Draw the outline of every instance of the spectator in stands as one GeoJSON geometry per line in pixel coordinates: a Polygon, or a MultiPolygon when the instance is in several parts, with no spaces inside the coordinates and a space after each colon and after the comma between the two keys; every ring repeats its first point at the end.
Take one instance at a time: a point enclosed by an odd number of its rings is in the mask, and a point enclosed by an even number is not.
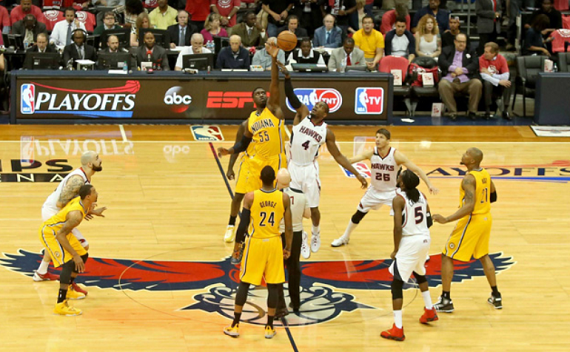
{"type": "Polygon", "coordinates": [[[47,34],[48,33],[38,33],[35,45],[28,50],[27,52],[33,52],[46,53],[57,52],[57,50],[54,46],[50,45],[49,44],[49,38],[47,34]]]}
{"type": "Polygon", "coordinates": [[[490,107],[494,99],[496,99],[497,106],[501,108],[502,112],[502,117],[508,120],[511,120],[508,110],[511,84],[510,79],[510,74],[507,61],[503,56],[499,54],[499,45],[493,42],[485,43],[484,54],[479,57],[479,64],[480,74],[482,78],[484,91],[486,112],[484,117],[487,121],[491,116],[490,111],[490,107]]]}
{"type": "Polygon", "coordinates": [[[429,5],[421,9],[416,13],[412,22],[412,32],[415,33],[418,23],[421,18],[427,14],[429,14],[435,17],[437,21],[438,25],[440,31],[445,31],[449,29],[448,25],[450,13],[449,10],[444,9],[440,7],[440,0],[429,0],[429,5]]]}
{"type": "Polygon", "coordinates": [[[90,60],[96,63],[97,59],[96,49],[92,46],[85,44],[87,37],[87,33],[81,29],[76,29],[72,34],[73,43],[65,47],[63,52],[63,56],[64,64],[67,65],[73,63],[78,60],[90,60]]]}
{"type": "Polygon", "coordinates": [[[418,57],[433,57],[436,61],[441,53],[441,40],[439,36],[439,30],[434,17],[428,14],[426,15],[419,21],[415,35],[415,50],[418,57]]]}
{"type": "Polygon", "coordinates": [[[212,13],[220,14],[220,20],[221,26],[226,27],[233,27],[236,23],[236,14],[240,8],[241,2],[240,0],[211,0],[210,7],[212,13]]]}
{"type": "MultiPolygon", "coordinates": [[[[264,70],[271,70],[272,62],[272,57],[266,51],[265,47],[256,51],[254,55],[252,60],[251,65],[257,65],[263,67],[264,70]]],[[[279,48],[277,56],[277,60],[282,63],[286,62],[285,61],[285,52],[279,48]]]]}
{"type": "Polygon", "coordinates": [[[230,37],[230,46],[223,48],[219,53],[217,59],[216,67],[220,69],[249,69],[250,64],[249,51],[241,46],[241,38],[235,34],[230,37]]]}
{"type": "Polygon", "coordinates": [[[136,21],[135,26],[131,27],[131,34],[130,43],[131,47],[138,47],[139,45],[139,34],[141,29],[144,29],[153,28],[149,16],[146,12],[141,12],[138,16],[136,21]]]}
{"type": "Polygon", "coordinates": [[[410,25],[411,21],[406,5],[402,4],[397,4],[394,10],[390,10],[384,13],[382,17],[380,29],[381,33],[385,35],[387,33],[395,27],[396,17],[405,17],[406,21],[406,28],[409,32],[411,29],[410,25]]]}
{"type": "Polygon", "coordinates": [[[40,33],[47,33],[46,29],[46,25],[42,23],[37,21],[33,14],[27,14],[23,19],[14,23],[12,29],[12,33],[20,35],[23,37],[23,42],[31,46],[36,40],[37,35],[40,33]]]}
{"type": "Polygon", "coordinates": [[[224,37],[228,37],[228,33],[225,29],[221,27],[221,22],[219,14],[211,13],[207,18],[204,24],[204,27],[200,33],[202,34],[206,43],[213,41],[213,36],[224,37]]]}
{"type": "Polygon", "coordinates": [[[50,36],[50,40],[58,49],[62,49],[66,46],[71,44],[71,38],[72,34],[75,29],[79,29],[86,30],[84,24],[79,21],[76,16],[76,10],[71,7],[65,9],[64,16],[65,14],[65,19],[56,23],[50,36]]]}
{"type": "Polygon", "coordinates": [[[343,31],[343,35],[347,35],[348,31],[349,23],[351,15],[357,9],[355,0],[341,0],[343,1],[335,0],[325,0],[325,5],[324,7],[326,12],[336,16],[336,26],[340,27],[343,31]]]}
{"type": "Polygon", "coordinates": [[[99,5],[107,7],[116,7],[125,5],[125,0],[97,0],[94,3],[95,5],[99,5]]]}
{"type": "MultiPolygon", "coordinates": [[[[449,29],[444,32],[441,37],[442,39],[442,48],[451,47],[455,46],[454,40],[455,42],[455,36],[460,33],[460,21],[459,17],[450,17],[449,22],[449,29]]],[[[467,48],[470,48],[469,38],[467,38],[467,48]]]]}
{"type": "Polygon", "coordinates": [[[547,36],[552,32],[558,29],[562,29],[563,28],[561,11],[560,12],[554,8],[552,0],[543,0],[542,3],[541,8],[534,12],[529,22],[530,23],[525,24],[525,28],[530,28],[532,24],[536,17],[542,14],[546,15],[549,19],[550,22],[549,27],[542,31],[543,36],[547,36]]]}
{"type": "Polygon", "coordinates": [[[356,10],[351,14],[349,24],[348,33],[354,33],[360,29],[360,25],[362,22],[362,18],[367,15],[373,16],[372,11],[366,5],[366,0],[356,0],[356,10]]]}
{"type": "Polygon", "coordinates": [[[204,28],[204,23],[210,12],[209,3],[210,5],[210,0],[195,0],[191,1],[187,1],[185,10],[190,14],[190,23],[196,26],[197,30],[200,31],[204,28]]]}
{"type": "Polygon", "coordinates": [[[32,0],[21,0],[21,4],[13,8],[10,14],[11,22],[12,26],[17,22],[23,19],[27,14],[31,14],[36,18],[38,22],[45,24],[45,18],[40,8],[32,4],[32,0]]]}
{"type": "Polygon", "coordinates": [[[178,11],[168,5],[168,0],[158,0],[158,7],[153,10],[149,13],[149,17],[151,21],[157,29],[166,30],[170,26],[176,24],[177,19],[178,11]]]}
{"type": "Polygon", "coordinates": [[[443,79],[439,82],[438,88],[439,92],[452,120],[455,120],[457,116],[457,110],[455,98],[455,94],[460,93],[469,94],[469,99],[468,108],[469,112],[469,116],[472,120],[476,120],[476,114],[481,96],[482,92],[482,82],[477,78],[479,69],[478,60],[477,56],[473,53],[468,51],[466,46],[467,38],[465,34],[460,33],[456,36],[454,48],[449,47],[444,49],[441,54],[438,61],[439,68],[442,70],[443,79]]]}
{"type": "Polygon", "coordinates": [[[262,0],[262,9],[268,13],[268,17],[267,34],[270,37],[277,37],[277,28],[284,25],[285,21],[288,17],[291,10],[294,4],[288,0],[262,0]]]}
{"type": "Polygon", "coordinates": [[[544,40],[542,32],[550,27],[550,21],[547,15],[542,14],[535,17],[534,21],[529,29],[527,29],[525,37],[523,52],[524,55],[530,55],[534,54],[545,55],[551,58],[551,54],[546,47],[546,43],[552,41],[554,37],[550,37],[544,40]]]}
{"type": "Polygon", "coordinates": [[[188,23],[189,15],[185,10],[180,10],[178,13],[178,23],[174,25],[168,27],[168,31],[170,35],[171,48],[175,48],[177,46],[186,46],[190,45],[191,38],[193,34],[197,32],[197,28],[193,25],[188,23]]]}
{"type": "Polygon", "coordinates": [[[103,49],[102,52],[107,53],[116,53],[123,52],[120,47],[118,37],[115,35],[111,35],[107,37],[107,48],[103,49]]]}
{"type": "Polygon", "coordinates": [[[346,38],[343,43],[342,47],[334,49],[331,54],[329,59],[328,66],[329,71],[334,72],[342,72],[343,68],[350,66],[366,66],[366,62],[364,56],[364,52],[360,49],[355,47],[355,43],[354,39],[350,38],[346,38]]]}
{"type": "Polygon", "coordinates": [[[406,29],[406,21],[405,17],[400,17],[396,19],[395,26],[396,28],[387,33],[385,39],[385,54],[395,56],[404,57],[408,59],[410,63],[415,59],[417,46],[416,39],[412,33],[406,29]]]}
{"type": "Polygon", "coordinates": [[[261,27],[257,20],[257,17],[254,12],[247,12],[244,18],[244,21],[232,27],[232,34],[240,36],[242,43],[245,47],[256,47],[264,45],[266,40],[266,34],[265,30],[261,27]]]}
{"type": "Polygon", "coordinates": [[[479,55],[483,55],[485,44],[489,42],[495,42],[501,30],[501,0],[477,0],[476,3],[477,27],[477,32],[480,38],[477,53],[479,55]]]}
{"type": "Polygon", "coordinates": [[[123,14],[124,18],[124,27],[132,29],[136,24],[139,14],[143,13],[147,13],[146,9],[144,9],[141,0],[125,0],[125,5],[116,8],[112,11],[117,14],[123,14]]]}
{"type": "Polygon", "coordinates": [[[357,47],[365,52],[365,58],[367,66],[370,70],[374,69],[383,56],[384,46],[384,39],[381,33],[374,29],[374,24],[372,16],[365,16],[362,21],[362,28],[353,35],[353,38],[357,47]]]}
{"type": "Polygon", "coordinates": [[[177,59],[175,66],[175,71],[181,71],[183,68],[183,59],[184,55],[201,54],[206,54],[211,53],[211,51],[203,47],[204,43],[204,37],[199,33],[193,33],[191,40],[191,47],[184,47],[180,52],[177,59]]]}
{"type": "Polygon", "coordinates": [[[320,4],[321,0],[294,0],[296,13],[300,20],[300,26],[306,29],[310,37],[313,37],[315,31],[322,23],[323,15],[321,11],[320,4]]]}
{"type": "Polygon", "coordinates": [[[333,15],[327,14],[322,21],[324,25],[316,29],[314,35],[313,40],[313,44],[315,48],[337,48],[341,46],[342,40],[342,31],[337,25],[336,27],[335,18],[333,15]]]}
{"type": "Polygon", "coordinates": [[[147,32],[144,36],[144,44],[139,47],[136,52],[137,66],[140,67],[142,62],[152,62],[154,70],[155,69],[166,71],[170,70],[167,53],[165,49],[158,45],[156,45],[155,37],[152,32],[147,32]]]}
{"type": "Polygon", "coordinates": [[[297,16],[296,15],[292,15],[287,19],[286,26],[282,27],[278,30],[278,33],[280,33],[287,30],[296,35],[298,37],[296,38],[308,37],[308,34],[306,29],[299,27],[299,21],[297,16]]]}
{"type": "Polygon", "coordinates": [[[297,63],[304,63],[326,65],[323,57],[318,51],[312,50],[311,42],[309,38],[304,38],[301,42],[300,48],[292,51],[289,56],[287,62],[288,64],[297,63]]]}
{"type": "Polygon", "coordinates": [[[10,33],[11,27],[11,23],[9,14],[7,10],[4,6],[0,6],[0,28],[2,33],[6,34],[10,33]]]}
{"type": "Polygon", "coordinates": [[[105,13],[103,19],[103,25],[99,26],[96,27],[93,33],[95,35],[100,35],[106,30],[116,29],[120,29],[121,27],[120,26],[116,24],[116,20],[115,15],[113,12],[109,11],[105,13]]]}

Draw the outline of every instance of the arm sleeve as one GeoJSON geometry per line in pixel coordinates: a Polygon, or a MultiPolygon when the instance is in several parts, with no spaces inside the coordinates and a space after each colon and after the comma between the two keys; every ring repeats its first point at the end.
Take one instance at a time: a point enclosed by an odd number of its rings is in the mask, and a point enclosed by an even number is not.
{"type": "Polygon", "coordinates": [[[284,84],[285,91],[287,98],[288,98],[291,105],[295,110],[299,109],[302,105],[298,98],[294,92],[293,88],[290,77],[289,79],[285,79],[284,84]]]}
{"type": "Polygon", "coordinates": [[[238,154],[246,150],[252,140],[252,138],[247,137],[244,135],[243,134],[241,141],[237,143],[233,146],[234,152],[234,154],[238,154]]]}
{"type": "Polygon", "coordinates": [[[244,241],[245,237],[245,235],[249,226],[251,213],[249,209],[244,209],[246,208],[242,209],[242,210],[240,223],[237,230],[235,239],[236,243],[240,243],[244,241]]]}

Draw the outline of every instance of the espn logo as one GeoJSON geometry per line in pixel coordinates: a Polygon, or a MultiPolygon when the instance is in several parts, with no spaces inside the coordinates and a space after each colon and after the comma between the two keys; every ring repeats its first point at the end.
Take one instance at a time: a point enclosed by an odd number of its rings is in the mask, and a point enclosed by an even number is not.
{"type": "Polygon", "coordinates": [[[208,93],[207,108],[244,108],[245,104],[253,104],[253,98],[251,92],[230,92],[212,91],[208,93]]]}

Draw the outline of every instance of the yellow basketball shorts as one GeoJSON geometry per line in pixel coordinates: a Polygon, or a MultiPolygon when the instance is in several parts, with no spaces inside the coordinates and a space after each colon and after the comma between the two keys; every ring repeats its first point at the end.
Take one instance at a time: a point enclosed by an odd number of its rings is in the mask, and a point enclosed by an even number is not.
{"type": "Polygon", "coordinates": [[[281,236],[276,236],[269,238],[259,238],[249,237],[245,247],[240,270],[240,277],[241,281],[247,283],[255,285],[260,285],[263,277],[265,277],[265,282],[269,284],[279,284],[285,281],[283,257],[283,250],[281,236]]]}
{"type": "MultiPolygon", "coordinates": [[[[39,238],[43,245],[50,254],[54,267],[58,267],[73,259],[73,256],[68,251],[63,248],[56,238],[56,233],[50,226],[41,226],[39,233],[39,238]]],[[[70,232],[66,237],[73,249],[81,256],[87,253],[87,252],[76,237],[70,232]]]]}
{"type": "Polygon", "coordinates": [[[489,243],[492,224],[492,217],[490,213],[467,216],[459,220],[455,228],[451,234],[443,251],[443,254],[453,259],[466,262],[473,258],[478,259],[489,253],[489,243]]]}
{"type": "Polygon", "coordinates": [[[277,175],[277,173],[280,168],[286,168],[287,164],[285,154],[280,154],[280,155],[267,159],[263,159],[261,158],[244,156],[240,165],[236,182],[235,193],[245,194],[260,189],[262,186],[262,182],[260,178],[261,170],[268,165],[272,167],[277,175]]]}

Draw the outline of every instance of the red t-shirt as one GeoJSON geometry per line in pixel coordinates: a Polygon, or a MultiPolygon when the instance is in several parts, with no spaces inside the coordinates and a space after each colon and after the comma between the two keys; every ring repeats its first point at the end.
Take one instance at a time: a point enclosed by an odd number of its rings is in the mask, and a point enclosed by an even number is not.
{"type": "Polygon", "coordinates": [[[565,44],[566,42],[570,42],[570,29],[560,29],[551,33],[551,37],[555,38],[552,42],[552,52],[555,53],[564,52],[565,50],[565,44]]]}
{"type": "Polygon", "coordinates": [[[559,11],[565,11],[569,9],[569,4],[568,0],[554,0],[553,4],[555,9],[559,11]]]}
{"type": "MultiPolygon", "coordinates": [[[[396,20],[396,15],[395,10],[389,10],[391,11],[388,11],[382,16],[382,20],[380,29],[381,33],[385,35],[385,34],[391,30],[392,30],[396,20]]],[[[406,15],[406,28],[409,32],[410,30],[411,20],[409,15],[406,15]]]]}
{"type": "Polygon", "coordinates": [[[210,12],[210,0],[194,0],[190,1],[187,1],[185,10],[192,15],[190,21],[197,21],[201,22],[206,20],[210,12]]]}
{"type": "MultiPolygon", "coordinates": [[[[23,13],[21,5],[18,5],[12,10],[10,14],[11,22],[12,25],[18,21],[23,19],[28,13],[23,13]]],[[[30,13],[36,17],[37,21],[41,22],[45,24],[46,22],[41,9],[35,5],[31,5],[31,9],[29,13],[30,13]]]]}
{"type": "Polygon", "coordinates": [[[479,59],[479,63],[480,69],[486,68],[493,74],[501,74],[509,72],[508,64],[506,60],[502,55],[498,54],[494,60],[486,60],[483,54],[479,59]]]}
{"type": "Polygon", "coordinates": [[[143,7],[147,9],[153,9],[157,7],[158,7],[158,1],[156,0],[144,0],[143,3],[143,7]]]}
{"type": "MultiPolygon", "coordinates": [[[[239,8],[241,4],[241,0],[211,0],[210,3],[212,5],[216,5],[217,8],[219,12],[221,17],[227,17],[235,6],[239,8]]],[[[228,26],[229,27],[233,27],[236,23],[236,15],[235,13],[229,21],[228,26]]]]}

